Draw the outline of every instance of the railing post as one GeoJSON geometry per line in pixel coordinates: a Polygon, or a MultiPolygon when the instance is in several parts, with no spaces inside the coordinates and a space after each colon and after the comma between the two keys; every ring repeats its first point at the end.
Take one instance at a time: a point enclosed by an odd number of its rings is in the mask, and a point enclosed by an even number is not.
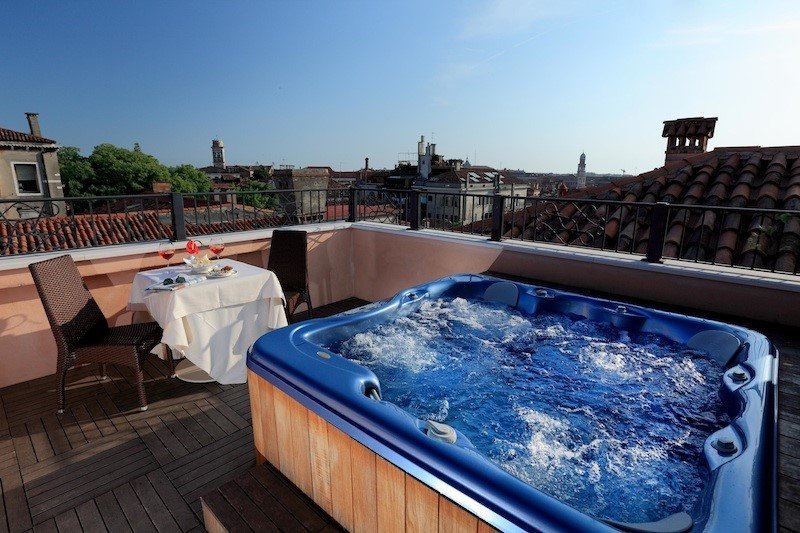
{"type": "Polygon", "coordinates": [[[176,241],[186,240],[186,230],[184,214],[184,203],[182,194],[178,193],[171,193],[171,214],[173,234],[173,240],[176,241]]]}
{"type": "Polygon", "coordinates": [[[353,186],[348,189],[348,203],[349,207],[348,214],[348,222],[357,222],[357,203],[356,190],[353,186]]]}
{"type": "Polygon", "coordinates": [[[493,241],[501,241],[503,233],[504,209],[504,203],[505,197],[500,194],[494,194],[492,201],[492,218],[491,235],[490,239],[493,241]]]}
{"type": "Polygon", "coordinates": [[[420,208],[420,193],[416,190],[411,190],[408,198],[409,220],[411,230],[419,230],[420,208]]]}
{"type": "Polygon", "coordinates": [[[669,207],[669,203],[663,202],[659,202],[653,205],[650,220],[650,228],[645,260],[650,263],[660,263],[662,258],[668,219],[669,207]]]}

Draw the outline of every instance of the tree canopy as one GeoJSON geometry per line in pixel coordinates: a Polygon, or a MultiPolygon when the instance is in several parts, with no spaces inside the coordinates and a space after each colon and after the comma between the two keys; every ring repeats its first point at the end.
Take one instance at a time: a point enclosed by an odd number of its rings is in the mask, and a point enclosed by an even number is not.
{"type": "Polygon", "coordinates": [[[276,189],[272,184],[250,179],[238,187],[237,192],[243,193],[238,195],[239,203],[261,209],[274,209],[278,207],[279,201],[275,194],[264,192],[276,189]]]}
{"type": "Polygon", "coordinates": [[[151,192],[153,182],[165,182],[170,183],[174,192],[206,192],[210,190],[211,181],[206,175],[187,164],[169,168],[162,164],[153,156],[142,152],[137,143],[132,150],[105,143],[95,147],[91,155],[83,157],[77,147],[64,147],[59,150],[58,155],[61,177],[69,196],[93,196],[138,194],[151,192]]]}
{"type": "Polygon", "coordinates": [[[173,192],[189,193],[198,192],[210,192],[211,182],[208,176],[191,165],[185,164],[169,168],[170,175],[167,181],[170,183],[173,192]]]}

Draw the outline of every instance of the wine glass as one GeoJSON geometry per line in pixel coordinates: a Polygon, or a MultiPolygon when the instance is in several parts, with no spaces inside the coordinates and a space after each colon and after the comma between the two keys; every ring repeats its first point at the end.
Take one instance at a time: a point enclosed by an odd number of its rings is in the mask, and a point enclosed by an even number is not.
{"type": "Polygon", "coordinates": [[[222,239],[217,237],[211,239],[209,248],[212,253],[216,255],[216,260],[219,260],[219,256],[224,251],[225,245],[222,239]]]}
{"type": "Polygon", "coordinates": [[[171,243],[160,243],[158,247],[158,253],[161,258],[167,261],[167,268],[171,267],[170,266],[172,257],[175,255],[175,249],[171,243]]]}

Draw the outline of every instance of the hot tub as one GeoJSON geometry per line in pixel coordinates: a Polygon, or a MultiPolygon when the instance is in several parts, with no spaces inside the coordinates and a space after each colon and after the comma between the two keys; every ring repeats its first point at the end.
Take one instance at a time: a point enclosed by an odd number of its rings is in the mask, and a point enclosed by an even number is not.
{"type": "Polygon", "coordinates": [[[272,332],[257,340],[247,359],[256,450],[260,461],[269,461],[349,530],[400,530],[407,529],[597,531],[754,531],[775,530],[777,351],[763,335],[740,327],[479,275],[455,275],[402,291],[391,299],[334,317],[306,322],[272,332]],[[438,413],[429,403],[452,390],[467,402],[445,401],[438,413]]]}

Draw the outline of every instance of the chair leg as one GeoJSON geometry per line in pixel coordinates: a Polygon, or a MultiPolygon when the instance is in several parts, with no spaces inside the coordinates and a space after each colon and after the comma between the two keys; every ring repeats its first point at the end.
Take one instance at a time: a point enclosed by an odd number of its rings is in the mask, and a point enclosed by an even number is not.
{"type": "Polygon", "coordinates": [[[107,364],[105,363],[101,363],[100,368],[101,366],[101,380],[104,381],[108,379],[107,370],[107,364]]]}
{"type": "Polygon", "coordinates": [[[58,398],[58,405],[57,414],[64,414],[66,400],[65,395],[65,387],[66,375],[71,363],[74,358],[67,355],[66,356],[58,358],[58,385],[57,383],[58,391],[57,390],[58,398]]]}
{"type": "Polygon", "coordinates": [[[310,319],[313,318],[313,309],[311,301],[310,292],[308,288],[306,288],[306,291],[304,296],[308,309],[308,315],[310,319]]]}
{"type": "Polygon", "coordinates": [[[175,377],[175,364],[172,350],[169,346],[165,344],[168,363],[169,368],[170,372],[170,378],[175,377]]]}
{"type": "Polygon", "coordinates": [[[146,411],[148,407],[147,400],[144,387],[144,376],[143,372],[140,367],[133,370],[136,375],[137,389],[139,398],[140,406],[140,411],[146,411]]]}

